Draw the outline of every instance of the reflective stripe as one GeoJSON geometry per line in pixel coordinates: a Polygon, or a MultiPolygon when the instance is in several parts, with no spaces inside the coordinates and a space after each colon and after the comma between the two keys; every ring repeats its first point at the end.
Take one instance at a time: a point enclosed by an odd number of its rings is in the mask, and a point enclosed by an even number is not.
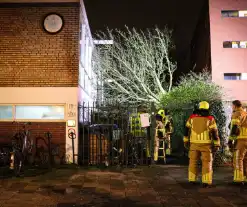
{"type": "Polygon", "coordinates": [[[191,133],[191,134],[190,138],[191,142],[200,143],[211,143],[211,139],[210,139],[208,131],[206,131],[202,132],[204,133],[198,134],[192,130],[191,133]]]}
{"type": "Polygon", "coordinates": [[[237,124],[241,123],[240,122],[240,120],[238,119],[232,119],[231,122],[232,125],[237,124]]]}
{"type": "Polygon", "coordinates": [[[207,140],[208,134],[206,131],[203,133],[203,140],[207,140]]]}
{"type": "Polygon", "coordinates": [[[235,136],[229,136],[229,140],[233,140],[231,141],[236,140],[237,137],[235,136]]]}
{"type": "Polygon", "coordinates": [[[212,184],[212,176],[213,172],[211,170],[210,172],[202,175],[202,183],[211,184],[212,184]]]}
{"type": "MultiPolygon", "coordinates": [[[[237,140],[240,139],[247,139],[247,135],[243,135],[245,136],[238,136],[236,139],[235,137],[235,141],[237,138],[237,140]]],[[[230,138],[229,137],[229,139],[230,139],[230,138]]]]}
{"type": "Polygon", "coordinates": [[[220,146],[220,140],[214,140],[213,142],[215,146],[220,146]]]}
{"type": "Polygon", "coordinates": [[[191,123],[190,125],[189,121],[186,122],[186,127],[191,128],[191,123]]]}
{"type": "Polygon", "coordinates": [[[189,171],[188,174],[188,180],[191,182],[195,182],[196,180],[196,176],[193,172],[189,171]]]}
{"type": "Polygon", "coordinates": [[[194,140],[196,139],[192,140],[191,138],[190,143],[197,143],[206,144],[210,143],[211,145],[212,141],[210,140],[194,140]]]}
{"type": "Polygon", "coordinates": [[[183,140],[184,142],[188,142],[189,140],[190,139],[186,136],[184,136],[183,140]]]}
{"type": "Polygon", "coordinates": [[[196,141],[197,140],[201,140],[201,137],[198,133],[196,141]]]}
{"type": "Polygon", "coordinates": [[[215,122],[213,125],[209,125],[209,129],[217,129],[217,126],[215,122]]]}
{"type": "Polygon", "coordinates": [[[234,182],[243,182],[244,180],[244,176],[243,172],[237,169],[235,169],[234,172],[234,182]]]}
{"type": "Polygon", "coordinates": [[[240,135],[237,137],[246,137],[247,139],[247,128],[245,127],[241,127],[240,130],[240,135]]]}
{"type": "Polygon", "coordinates": [[[239,150],[236,150],[234,153],[234,159],[236,163],[235,164],[235,168],[238,169],[239,169],[239,161],[238,163],[239,155],[239,150]]]}

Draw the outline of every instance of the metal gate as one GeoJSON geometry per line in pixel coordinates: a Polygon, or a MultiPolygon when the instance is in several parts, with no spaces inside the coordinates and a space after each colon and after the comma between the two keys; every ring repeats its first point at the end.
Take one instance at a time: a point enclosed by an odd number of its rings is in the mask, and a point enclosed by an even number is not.
{"type": "Polygon", "coordinates": [[[79,106],[79,143],[78,162],[82,165],[101,165],[105,166],[112,165],[137,165],[148,164],[150,159],[147,155],[151,141],[150,128],[146,129],[147,133],[143,136],[133,136],[130,130],[130,115],[137,112],[137,107],[133,106],[123,106],[118,104],[110,105],[100,105],[96,103],[88,104],[85,103],[79,106]]]}

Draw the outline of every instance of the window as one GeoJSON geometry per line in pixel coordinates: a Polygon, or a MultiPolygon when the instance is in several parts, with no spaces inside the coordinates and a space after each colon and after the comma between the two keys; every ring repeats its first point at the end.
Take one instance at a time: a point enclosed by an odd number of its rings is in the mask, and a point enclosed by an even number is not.
{"type": "Polygon", "coordinates": [[[237,18],[247,17],[247,10],[225,10],[221,11],[222,18],[223,17],[239,17],[237,18]]]}
{"type": "Polygon", "coordinates": [[[247,73],[224,73],[224,80],[247,80],[247,73]]]}
{"type": "Polygon", "coordinates": [[[13,117],[13,107],[11,106],[0,106],[0,119],[4,120],[8,119],[12,119],[13,117]]]}
{"type": "Polygon", "coordinates": [[[223,44],[223,48],[247,48],[247,41],[224,41],[223,44]]]}
{"type": "Polygon", "coordinates": [[[79,68],[80,78],[80,84],[82,88],[85,88],[85,71],[84,67],[80,64],[79,68]]]}
{"type": "Polygon", "coordinates": [[[16,106],[16,119],[42,119],[46,120],[48,119],[59,120],[63,120],[65,116],[64,115],[65,113],[64,106],[16,106]]]}

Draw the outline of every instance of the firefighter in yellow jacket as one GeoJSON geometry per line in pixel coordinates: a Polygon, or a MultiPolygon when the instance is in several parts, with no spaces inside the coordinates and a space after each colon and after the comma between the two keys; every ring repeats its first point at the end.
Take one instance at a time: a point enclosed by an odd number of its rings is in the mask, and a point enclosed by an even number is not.
{"type": "Polygon", "coordinates": [[[158,160],[159,147],[159,143],[160,139],[164,139],[165,137],[165,128],[163,123],[163,119],[162,115],[158,114],[156,114],[156,126],[155,130],[154,145],[154,162],[157,162],[158,160]]]}
{"type": "Polygon", "coordinates": [[[228,145],[229,143],[229,148],[234,150],[233,166],[234,168],[234,177],[233,181],[236,183],[243,183],[247,174],[247,117],[247,113],[243,110],[241,102],[238,100],[236,100],[232,102],[233,114],[232,114],[230,130],[230,135],[228,145]]]}
{"type": "Polygon", "coordinates": [[[188,177],[190,183],[195,183],[197,179],[197,163],[198,159],[202,158],[202,182],[204,187],[211,186],[212,182],[212,174],[213,176],[212,163],[213,160],[212,153],[213,150],[217,150],[220,146],[220,140],[218,134],[217,126],[214,117],[209,115],[209,104],[204,101],[199,103],[199,109],[196,114],[192,114],[189,118],[186,123],[186,127],[184,139],[184,144],[186,148],[189,148],[189,156],[190,160],[189,164],[188,177]]]}
{"type": "Polygon", "coordinates": [[[165,151],[166,155],[170,155],[171,153],[171,135],[173,131],[172,120],[170,116],[168,115],[167,110],[160,109],[162,110],[159,110],[157,114],[161,115],[162,117],[162,121],[164,130],[164,134],[166,143],[166,147],[165,151]]]}
{"type": "MultiPolygon", "coordinates": [[[[132,113],[130,116],[130,128],[131,132],[134,137],[147,137],[147,129],[141,127],[141,120],[140,115],[143,113],[147,113],[147,109],[146,111],[145,107],[142,106],[138,108],[138,112],[136,113],[132,113]]],[[[150,148],[150,140],[147,139],[146,142],[146,155],[148,159],[151,159],[150,148]]]]}

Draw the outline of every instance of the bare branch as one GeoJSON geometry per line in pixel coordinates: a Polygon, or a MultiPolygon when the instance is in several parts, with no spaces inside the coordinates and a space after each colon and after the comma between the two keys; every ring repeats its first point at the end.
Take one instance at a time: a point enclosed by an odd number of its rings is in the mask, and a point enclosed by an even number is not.
{"type": "Polygon", "coordinates": [[[173,73],[176,69],[176,63],[171,60],[170,51],[174,48],[171,37],[171,31],[165,28],[166,29],[161,30],[157,28],[145,31],[146,32],[140,31],[126,27],[125,31],[108,29],[106,33],[100,32],[97,36],[99,40],[112,39],[114,43],[113,45],[105,45],[97,46],[95,50],[94,57],[97,60],[94,68],[95,72],[104,83],[106,88],[104,91],[107,97],[112,97],[123,102],[151,102],[160,103],[160,95],[168,92],[171,90],[173,78],[173,73]]]}

